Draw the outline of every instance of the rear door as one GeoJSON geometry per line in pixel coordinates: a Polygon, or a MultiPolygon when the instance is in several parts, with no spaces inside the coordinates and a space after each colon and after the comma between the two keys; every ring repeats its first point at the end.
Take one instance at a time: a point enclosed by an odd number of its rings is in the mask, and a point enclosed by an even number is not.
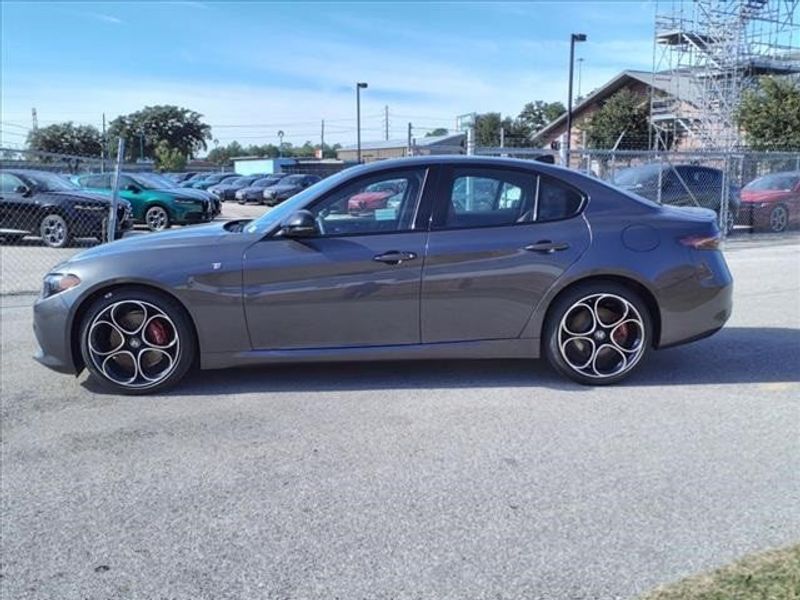
{"type": "Polygon", "coordinates": [[[443,170],[438,190],[422,279],[421,322],[423,343],[447,342],[514,338],[519,337],[539,300],[568,267],[589,247],[589,232],[581,213],[586,200],[578,190],[557,179],[524,169],[498,168],[494,166],[452,166],[443,170]]]}
{"type": "Polygon", "coordinates": [[[420,340],[419,307],[421,274],[427,230],[416,228],[417,209],[424,190],[427,173],[426,168],[406,168],[384,171],[350,181],[324,195],[308,207],[316,218],[320,230],[314,237],[294,238],[271,236],[247,248],[244,258],[244,302],[251,343],[254,349],[308,349],[406,344],[417,344],[420,340]],[[352,215],[348,210],[349,200],[371,185],[394,180],[404,187],[403,197],[397,206],[352,215]]]}

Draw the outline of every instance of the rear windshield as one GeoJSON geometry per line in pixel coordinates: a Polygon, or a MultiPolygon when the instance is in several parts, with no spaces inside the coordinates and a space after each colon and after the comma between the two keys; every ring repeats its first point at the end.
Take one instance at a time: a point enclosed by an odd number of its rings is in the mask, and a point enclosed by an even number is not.
{"type": "Polygon", "coordinates": [[[653,164],[655,165],[647,165],[625,169],[617,173],[614,178],[613,183],[620,186],[629,187],[634,187],[638,185],[642,185],[650,182],[657,178],[661,169],[661,165],[653,164]]]}

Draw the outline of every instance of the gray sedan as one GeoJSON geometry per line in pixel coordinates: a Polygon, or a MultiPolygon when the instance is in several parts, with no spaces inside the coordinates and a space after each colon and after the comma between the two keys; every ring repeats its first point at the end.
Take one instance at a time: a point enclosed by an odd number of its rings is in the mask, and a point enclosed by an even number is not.
{"type": "Polygon", "coordinates": [[[518,160],[465,157],[417,157],[351,168],[311,186],[256,220],[218,223],[128,239],[86,250],[51,270],[33,310],[41,364],[72,375],[86,369],[105,386],[122,393],[147,393],[175,384],[195,365],[207,369],[280,362],[502,357],[535,359],[543,355],[560,373],[582,384],[612,384],[632,374],[651,350],[695,340],[718,331],[731,314],[732,280],[721,251],[715,214],[708,209],[662,206],[580,174],[554,166],[518,160]],[[401,191],[389,202],[367,204],[357,213],[348,210],[351,198],[388,186],[401,191]]]}

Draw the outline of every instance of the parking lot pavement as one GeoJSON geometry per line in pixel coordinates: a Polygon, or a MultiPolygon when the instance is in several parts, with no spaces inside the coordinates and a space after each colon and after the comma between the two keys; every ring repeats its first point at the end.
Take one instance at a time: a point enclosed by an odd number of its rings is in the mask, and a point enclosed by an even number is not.
{"type": "Polygon", "coordinates": [[[170,598],[181,599],[320,598],[629,598],[659,583],[716,566],[747,553],[799,540],[800,530],[800,245],[781,244],[767,247],[729,246],[728,258],[736,280],[734,318],[720,334],[696,344],[657,352],[625,386],[591,389],[557,379],[544,364],[518,361],[403,363],[276,367],[196,374],[187,384],[165,395],[135,398],[103,394],[85,380],[56,375],[35,364],[29,296],[2,298],[2,598],[170,598]]]}

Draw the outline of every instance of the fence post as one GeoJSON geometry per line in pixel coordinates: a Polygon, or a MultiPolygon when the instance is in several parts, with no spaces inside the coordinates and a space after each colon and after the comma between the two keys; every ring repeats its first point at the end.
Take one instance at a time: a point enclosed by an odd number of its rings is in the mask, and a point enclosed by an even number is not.
{"type": "Polygon", "coordinates": [[[474,155],[475,151],[474,127],[469,127],[467,130],[467,146],[466,150],[468,155],[474,155]]]}
{"type": "Polygon", "coordinates": [[[722,185],[720,203],[721,201],[719,214],[720,228],[723,235],[723,239],[727,239],[728,233],[729,200],[730,188],[729,184],[731,164],[729,150],[725,155],[723,166],[722,185]]]}
{"type": "Polygon", "coordinates": [[[123,137],[119,138],[116,163],[113,180],[112,193],[110,205],[110,213],[108,218],[107,233],[107,241],[110,242],[114,241],[116,232],[117,218],[118,199],[120,176],[121,169],[124,158],[125,146],[125,141],[123,137]]]}

